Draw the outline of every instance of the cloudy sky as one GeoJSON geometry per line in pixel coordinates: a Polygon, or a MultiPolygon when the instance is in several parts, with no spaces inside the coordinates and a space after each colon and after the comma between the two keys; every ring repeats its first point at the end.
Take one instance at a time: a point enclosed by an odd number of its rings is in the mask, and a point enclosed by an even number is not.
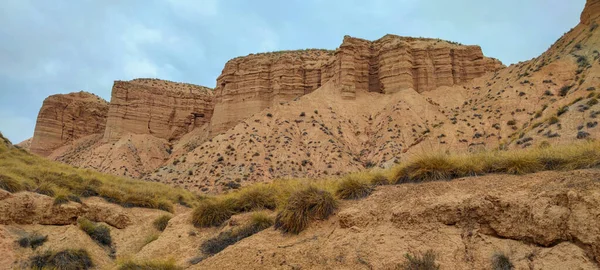
{"type": "Polygon", "coordinates": [[[508,64],[530,59],[542,53],[565,32],[578,23],[585,0],[361,0],[89,0],[0,0],[0,131],[15,143],[32,136],[38,111],[44,98],[52,94],[86,90],[109,100],[113,81],[147,77],[186,82],[213,87],[226,61],[234,57],[256,52],[308,48],[335,49],[346,35],[369,39],[377,39],[388,33],[407,36],[435,37],[470,44],[480,45],[487,56],[495,57],[508,64]]]}

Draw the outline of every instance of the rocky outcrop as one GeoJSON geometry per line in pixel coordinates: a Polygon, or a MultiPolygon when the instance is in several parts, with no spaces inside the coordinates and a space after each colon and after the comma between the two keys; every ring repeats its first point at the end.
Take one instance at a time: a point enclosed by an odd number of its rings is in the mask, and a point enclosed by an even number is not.
{"type": "Polygon", "coordinates": [[[503,67],[502,63],[495,59],[485,57],[479,46],[467,46],[437,39],[412,38],[387,35],[382,38],[373,42],[366,40],[346,36],[336,55],[334,60],[327,69],[325,77],[332,77],[341,88],[342,95],[347,98],[354,98],[356,91],[363,91],[384,93],[388,94],[397,92],[403,89],[413,89],[419,93],[433,90],[441,86],[450,86],[466,82],[481,76],[487,72],[495,71],[503,67]]]}
{"type": "Polygon", "coordinates": [[[589,25],[594,21],[600,17],[600,0],[587,0],[584,10],[581,15],[581,23],[587,25],[589,25]]]}
{"type": "Polygon", "coordinates": [[[441,86],[450,86],[468,81],[504,67],[499,60],[484,57],[480,46],[467,46],[436,39],[411,38],[387,35],[377,41],[371,41],[346,36],[341,46],[335,52],[322,50],[292,51],[252,55],[234,59],[228,62],[217,82],[214,117],[211,122],[212,134],[220,133],[232,127],[241,120],[274,104],[288,101],[313,91],[330,80],[339,88],[343,97],[351,99],[355,98],[356,91],[376,92],[388,94],[409,88],[421,92],[433,90],[441,86]]]}
{"type": "Polygon", "coordinates": [[[215,102],[214,115],[211,123],[212,133],[220,133],[230,128],[242,120],[276,103],[288,101],[311,92],[320,87],[323,81],[322,74],[322,68],[326,61],[333,55],[333,51],[320,50],[287,51],[259,54],[253,54],[246,57],[238,57],[227,62],[221,74],[217,80],[217,86],[215,90],[215,102]]]}
{"type": "Polygon", "coordinates": [[[38,115],[36,126],[30,148],[31,152],[44,156],[48,155],[55,149],[71,142],[79,138],[104,131],[108,109],[108,105],[106,101],[95,95],[85,92],[79,92],[75,93],[54,95],[45,99],[38,115]]]}
{"type": "Polygon", "coordinates": [[[124,135],[128,133],[135,134],[149,134],[156,137],[170,140],[178,138],[195,128],[203,125],[209,122],[212,116],[213,108],[213,94],[210,88],[184,83],[178,83],[155,79],[138,79],[130,81],[115,81],[113,88],[108,113],[106,128],[104,135],[104,139],[111,142],[117,141],[124,135]]]}

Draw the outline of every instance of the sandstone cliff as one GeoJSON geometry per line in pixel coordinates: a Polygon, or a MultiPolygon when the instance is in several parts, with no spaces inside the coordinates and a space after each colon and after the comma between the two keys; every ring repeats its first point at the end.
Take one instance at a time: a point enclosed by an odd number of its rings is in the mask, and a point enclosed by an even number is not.
{"type": "Polygon", "coordinates": [[[441,86],[450,86],[462,83],[481,76],[487,72],[492,72],[504,67],[500,61],[484,56],[479,46],[466,46],[437,39],[413,38],[387,35],[377,41],[370,41],[346,36],[333,61],[327,66],[325,77],[331,77],[341,88],[343,97],[353,98],[356,91],[376,92],[389,94],[405,89],[412,89],[418,92],[423,92],[433,90],[441,86]]]}
{"type": "Polygon", "coordinates": [[[370,41],[346,36],[341,46],[335,52],[322,50],[292,51],[252,55],[234,59],[228,62],[217,82],[215,101],[215,110],[211,124],[211,134],[220,133],[232,127],[241,120],[268,107],[278,103],[289,101],[313,91],[330,80],[342,89],[340,94],[345,98],[354,98],[356,91],[376,92],[389,94],[404,89],[413,89],[419,92],[429,91],[442,86],[450,86],[462,83],[481,76],[487,72],[495,71],[503,67],[502,63],[495,59],[484,57],[480,46],[466,46],[437,39],[422,39],[387,35],[377,41],[370,41]]]}
{"type": "Polygon", "coordinates": [[[138,79],[130,81],[118,81],[114,83],[108,114],[104,139],[113,142],[118,140],[127,133],[136,134],[148,134],[167,140],[176,139],[195,128],[204,125],[210,121],[213,111],[213,94],[211,89],[205,87],[182,83],[178,83],[154,79],[138,79]]]}
{"type": "Polygon", "coordinates": [[[71,142],[77,139],[91,134],[100,133],[104,131],[108,109],[108,103],[97,96],[86,92],[80,92],[61,95],[54,95],[45,99],[41,108],[37,119],[36,126],[30,148],[32,152],[43,156],[47,156],[55,149],[71,142]]]}
{"type": "Polygon", "coordinates": [[[587,0],[586,3],[584,10],[581,15],[581,24],[589,25],[595,21],[596,21],[599,16],[600,18],[600,0],[587,0]]]}
{"type": "Polygon", "coordinates": [[[217,79],[217,86],[215,90],[215,105],[213,117],[211,121],[212,134],[220,133],[232,127],[240,121],[274,104],[288,101],[311,92],[320,87],[323,81],[322,74],[322,68],[326,61],[333,55],[332,51],[314,49],[301,51],[288,51],[258,54],[235,58],[226,63],[221,75],[217,79]]]}

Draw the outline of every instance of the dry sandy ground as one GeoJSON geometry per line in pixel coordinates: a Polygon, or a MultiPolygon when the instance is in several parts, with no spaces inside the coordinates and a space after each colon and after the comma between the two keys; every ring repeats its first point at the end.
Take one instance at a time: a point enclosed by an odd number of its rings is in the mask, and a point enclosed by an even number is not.
{"type": "Polygon", "coordinates": [[[178,207],[166,230],[161,233],[152,228],[152,221],[166,212],[155,210],[122,207],[109,204],[98,198],[86,199],[83,205],[72,203],[57,208],[47,204],[51,199],[41,195],[28,193],[6,194],[0,197],[0,216],[5,217],[0,224],[0,264],[7,269],[18,267],[33,253],[48,249],[85,248],[91,253],[99,270],[115,268],[115,261],[109,257],[109,250],[100,247],[68,220],[81,215],[111,224],[117,258],[150,259],[174,259],[180,266],[192,269],[263,269],[392,269],[404,260],[405,253],[417,253],[433,250],[442,269],[490,269],[492,255],[499,253],[507,255],[518,269],[597,269],[600,258],[600,187],[600,170],[594,169],[567,172],[545,172],[522,176],[496,175],[459,179],[454,181],[379,187],[370,197],[356,201],[343,201],[335,215],[327,220],[312,223],[307,230],[296,236],[282,234],[271,228],[245,239],[196,265],[190,265],[189,260],[200,255],[199,247],[203,241],[233,227],[242,225],[246,222],[248,214],[235,216],[221,228],[197,229],[190,224],[190,209],[178,207]],[[49,241],[35,251],[19,247],[15,241],[23,232],[35,232],[49,235],[49,241]],[[144,240],[151,234],[158,234],[158,239],[148,244],[144,240]],[[52,216],[44,215],[50,211],[52,216]]]}

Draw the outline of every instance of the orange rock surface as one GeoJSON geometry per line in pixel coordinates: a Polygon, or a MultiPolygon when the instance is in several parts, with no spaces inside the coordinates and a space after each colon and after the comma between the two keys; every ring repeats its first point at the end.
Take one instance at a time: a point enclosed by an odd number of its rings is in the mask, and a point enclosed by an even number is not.
{"type": "Polygon", "coordinates": [[[88,135],[103,132],[106,124],[106,117],[108,110],[108,103],[99,97],[95,95],[85,92],[80,92],[61,95],[54,95],[45,99],[38,115],[36,126],[30,147],[30,150],[34,153],[44,156],[51,154],[55,149],[72,142],[77,139],[88,135]]]}

